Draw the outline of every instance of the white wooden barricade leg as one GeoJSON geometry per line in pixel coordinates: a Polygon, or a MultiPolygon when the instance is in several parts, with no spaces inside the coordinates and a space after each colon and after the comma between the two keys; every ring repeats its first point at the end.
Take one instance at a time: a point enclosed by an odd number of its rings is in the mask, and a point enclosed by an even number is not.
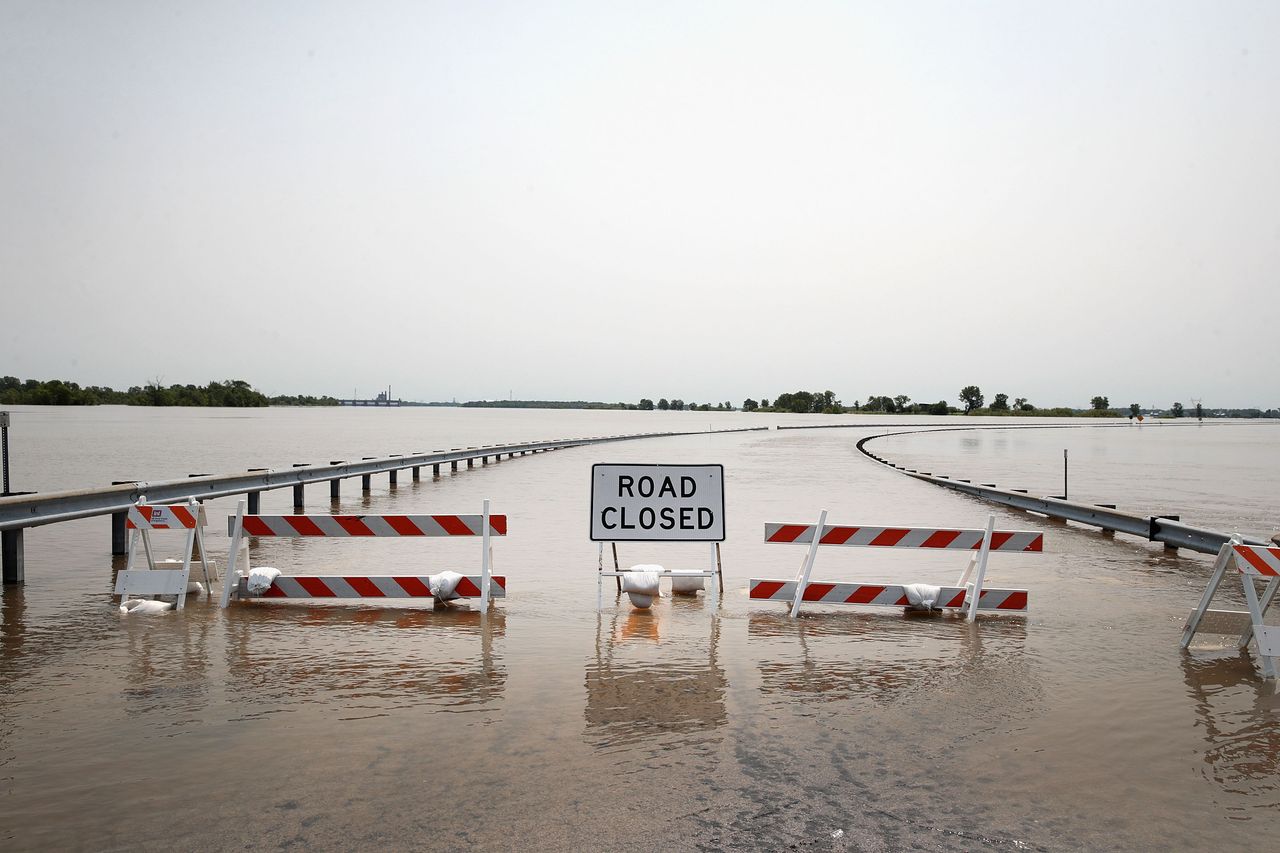
{"type": "Polygon", "coordinates": [[[1277,674],[1275,659],[1280,656],[1280,627],[1265,625],[1264,618],[1280,586],[1280,548],[1244,545],[1239,534],[1234,536],[1221,548],[1204,594],[1188,619],[1180,645],[1186,649],[1197,631],[1234,633],[1239,622],[1247,620],[1247,625],[1237,639],[1237,647],[1244,649],[1251,640],[1256,643],[1264,677],[1275,678],[1277,674]],[[1248,612],[1209,609],[1209,605],[1233,563],[1241,579],[1248,612]],[[1260,597],[1255,584],[1255,577],[1268,580],[1260,597]]]}
{"type": "MultiPolygon", "coordinates": [[[[246,502],[242,500],[238,502],[233,529],[231,544],[220,602],[220,607],[226,608],[229,603],[234,584],[238,583],[238,579],[241,559],[240,548],[243,537],[243,519],[245,514],[246,502]]],[[[250,569],[247,549],[245,549],[244,560],[244,569],[246,576],[250,569]]]]}
{"type": "Polygon", "coordinates": [[[482,573],[480,611],[483,614],[487,612],[490,601],[490,582],[492,555],[490,540],[490,501],[486,498],[483,502],[482,521],[482,573]]]}
{"type": "Polygon", "coordinates": [[[793,618],[798,616],[806,587],[810,579],[812,569],[825,525],[828,510],[822,509],[820,514],[808,552],[797,577],[796,592],[789,615],[793,618]]]}
{"type": "Polygon", "coordinates": [[[969,567],[962,573],[957,585],[966,588],[966,621],[974,622],[982,592],[990,547],[994,528],[995,518],[993,514],[988,516],[988,521],[978,554],[970,560],[969,567]],[[970,585],[968,582],[976,560],[977,574],[975,582],[970,585]]]}

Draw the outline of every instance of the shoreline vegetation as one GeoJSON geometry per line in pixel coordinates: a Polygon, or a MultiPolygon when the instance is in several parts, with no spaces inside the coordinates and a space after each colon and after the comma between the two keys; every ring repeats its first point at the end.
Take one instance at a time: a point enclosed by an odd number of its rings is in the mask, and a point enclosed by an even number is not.
{"type": "MultiPolygon", "coordinates": [[[[686,402],[680,398],[641,399],[635,403],[594,401],[518,400],[481,400],[462,402],[402,402],[405,407],[448,407],[471,408],[662,411],[730,411],[799,414],[967,415],[1021,417],[1167,417],[1280,418],[1278,409],[1207,409],[1197,402],[1190,408],[1177,401],[1167,408],[1143,406],[1137,403],[1113,409],[1107,396],[1093,397],[1088,408],[1038,407],[1021,397],[1010,401],[1007,394],[996,393],[989,406],[977,385],[964,386],[957,397],[962,406],[953,406],[943,399],[934,403],[914,401],[907,395],[873,395],[847,406],[829,390],[785,392],[774,398],[747,399],[737,406],[729,401],[710,403],[686,402]]],[[[340,400],[331,396],[291,395],[267,396],[243,380],[211,381],[205,385],[162,385],[159,379],[121,391],[103,386],[82,386],[69,380],[23,380],[6,375],[0,378],[0,405],[42,405],[65,406],[111,405],[201,407],[338,406],[340,400]]]]}

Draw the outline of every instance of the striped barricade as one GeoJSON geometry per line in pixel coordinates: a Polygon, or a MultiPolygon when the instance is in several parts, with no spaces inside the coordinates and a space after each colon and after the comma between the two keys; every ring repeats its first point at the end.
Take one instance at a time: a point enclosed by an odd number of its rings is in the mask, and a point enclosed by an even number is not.
{"type": "Polygon", "coordinates": [[[810,580],[818,546],[830,546],[970,551],[973,555],[954,587],[928,588],[932,597],[931,609],[964,609],[969,620],[973,620],[978,610],[1009,612],[1026,611],[1028,604],[1027,590],[984,588],[987,560],[991,552],[1043,553],[1043,533],[1031,531],[998,531],[994,529],[994,516],[989,516],[986,529],[826,525],[827,510],[823,510],[816,524],[768,523],[764,526],[766,543],[805,544],[809,546],[805,560],[795,578],[790,580],[754,579],[750,580],[749,593],[751,599],[791,602],[791,616],[798,616],[802,602],[881,606],[912,606],[907,585],[842,582],[815,582],[810,580]]]}
{"type": "Polygon", "coordinates": [[[233,596],[240,599],[436,599],[429,576],[357,576],[297,575],[276,577],[264,591],[251,592],[248,580],[251,572],[246,537],[318,537],[341,538],[368,537],[481,537],[481,573],[459,578],[451,598],[480,598],[482,613],[492,599],[505,597],[506,577],[493,575],[491,537],[507,535],[507,516],[490,514],[488,499],[478,515],[247,515],[242,501],[235,516],[228,518],[228,528],[232,541],[227,578],[223,588],[222,607],[226,607],[233,596]]]}
{"type": "MultiPolygon", "coordinates": [[[[122,607],[134,596],[174,596],[174,608],[183,610],[190,580],[191,564],[196,545],[199,545],[199,558],[206,586],[211,593],[216,571],[206,557],[202,530],[206,523],[204,508],[192,499],[185,504],[165,505],[148,505],[144,496],[126,512],[126,529],[130,531],[126,568],[117,573],[114,594],[119,595],[122,607]],[[181,568],[166,568],[155,560],[151,535],[158,531],[176,531],[185,533],[185,545],[181,568]],[[147,568],[134,569],[138,542],[143,544],[147,568]]],[[[173,560],[170,565],[177,566],[179,562],[173,560]]]]}
{"type": "Polygon", "coordinates": [[[1280,626],[1266,626],[1264,618],[1280,586],[1280,547],[1259,546],[1243,544],[1241,537],[1237,534],[1221,547],[1204,594],[1185,625],[1180,647],[1186,649],[1196,633],[1238,634],[1237,647],[1245,649],[1251,640],[1256,642],[1265,678],[1275,678],[1277,673],[1275,660],[1280,654],[1280,626]],[[1211,610],[1209,605],[1224,579],[1227,569],[1233,564],[1241,578],[1247,610],[1211,610]],[[1255,585],[1258,578],[1266,582],[1260,596],[1255,585]]]}

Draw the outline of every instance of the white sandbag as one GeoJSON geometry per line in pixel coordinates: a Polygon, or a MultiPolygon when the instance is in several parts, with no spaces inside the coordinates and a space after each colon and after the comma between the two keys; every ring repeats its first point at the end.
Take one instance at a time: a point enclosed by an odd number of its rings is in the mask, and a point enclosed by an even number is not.
{"type": "Polygon", "coordinates": [[[428,577],[428,587],[433,596],[439,601],[449,601],[459,597],[456,593],[456,587],[463,578],[462,574],[452,571],[445,571],[428,577]]]}
{"type": "Polygon", "coordinates": [[[119,608],[120,612],[126,614],[150,614],[168,611],[174,607],[173,603],[146,599],[129,599],[121,604],[119,608]]]}
{"type": "Polygon", "coordinates": [[[689,595],[694,595],[705,588],[704,582],[705,578],[699,575],[697,570],[673,570],[671,577],[671,590],[672,594],[689,595]]]}
{"type": "Polygon", "coordinates": [[[941,587],[925,584],[907,584],[903,588],[911,609],[922,610],[931,610],[936,608],[941,592],[941,587]]]}
{"type": "Polygon", "coordinates": [[[188,594],[203,595],[205,591],[202,583],[198,581],[189,581],[186,590],[188,594]]]}
{"type": "Polygon", "coordinates": [[[280,570],[266,566],[259,566],[251,569],[248,576],[247,589],[250,595],[260,595],[266,592],[281,574],[280,570]]]}
{"type": "Polygon", "coordinates": [[[628,595],[633,605],[642,609],[650,607],[654,598],[660,597],[660,575],[649,566],[643,567],[635,566],[622,576],[622,588],[628,595]]]}

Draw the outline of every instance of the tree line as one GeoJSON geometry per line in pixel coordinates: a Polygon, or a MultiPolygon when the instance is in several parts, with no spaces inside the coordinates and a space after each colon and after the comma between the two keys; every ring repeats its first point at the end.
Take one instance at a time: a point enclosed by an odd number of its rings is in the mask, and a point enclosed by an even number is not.
{"type": "Polygon", "coordinates": [[[202,386],[192,384],[163,386],[158,379],[141,386],[133,386],[126,390],[118,390],[105,386],[82,386],[73,381],[21,379],[11,376],[0,377],[0,405],[59,405],[66,406],[111,405],[211,407],[263,407],[273,405],[313,406],[338,405],[337,399],[329,396],[291,395],[266,396],[243,380],[212,381],[202,386]]]}

